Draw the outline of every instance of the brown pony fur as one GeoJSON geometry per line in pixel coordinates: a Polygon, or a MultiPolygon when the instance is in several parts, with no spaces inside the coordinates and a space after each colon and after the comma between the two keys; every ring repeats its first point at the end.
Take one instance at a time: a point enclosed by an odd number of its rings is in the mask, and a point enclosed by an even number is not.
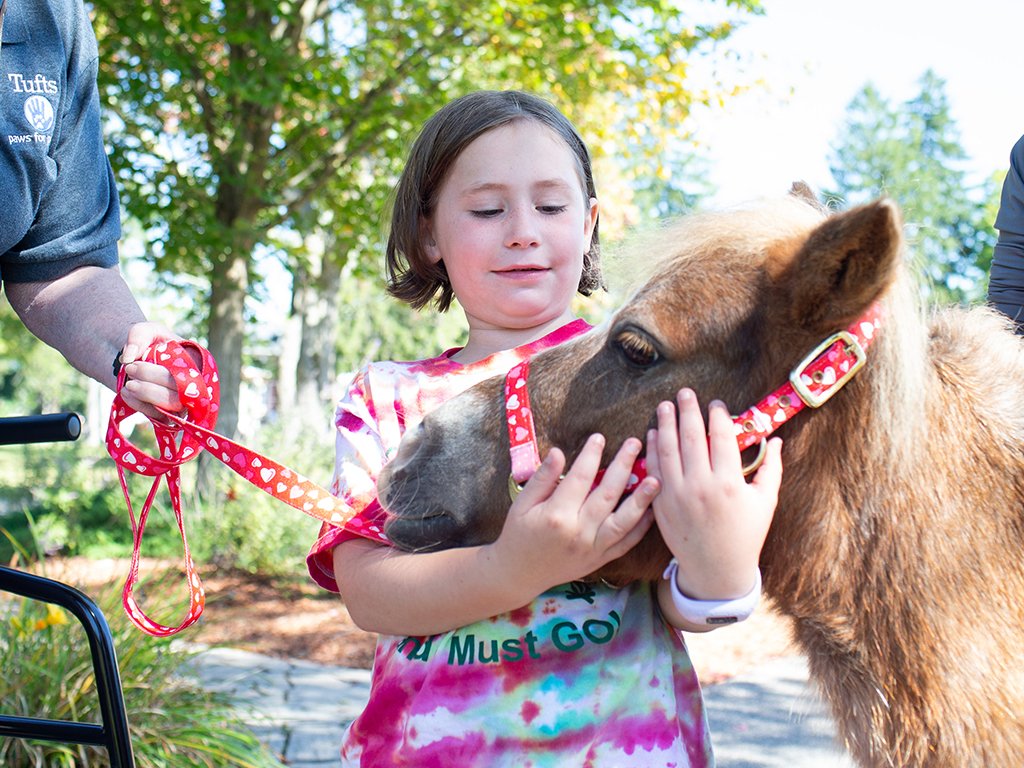
{"type": "MultiPolygon", "coordinates": [[[[1007,767],[1021,763],[1024,744],[1024,349],[1005,321],[987,309],[943,309],[925,317],[903,267],[900,215],[892,202],[880,201],[832,216],[796,195],[747,209],[696,215],[662,231],[642,248],[653,274],[605,326],[533,358],[529,387],[542,450],[557,444],[573,457],[589,433],[603,431],[611,450],[629,435],[643,436],[658,401],[670,399],[682,384],[694,387],[702,403],[716,396],[738,412],[784,382],[790,369],[828,334],[851,323],[877,298],[884,304],[883,325],[869,351],[867,366],[822,409],[807,409],[781,428],[785,472],[777,510],[761,559],[765,591],[793,622],[813,678],[825,693],[846,746],[861,766],[1007,767]],[[638,365],[637,349],[656,359],[638,365]]],[[[381,498],[392,514],[387,530],[397,544],[412,549],[467,545],[496,539],[509,504],[505,486],[509,467],[500,378],[483,383],[437,410],[409,435],[379,483],[381,498]]],[[[611,580],[657,579],[669,553],[655,531],[639,547],[594,575],[611,580]]]]}

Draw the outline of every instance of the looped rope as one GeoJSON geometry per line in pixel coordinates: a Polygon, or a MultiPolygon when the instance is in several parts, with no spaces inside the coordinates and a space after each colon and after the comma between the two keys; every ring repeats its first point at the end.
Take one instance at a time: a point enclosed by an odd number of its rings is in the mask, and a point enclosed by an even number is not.
{"type": "Polygon", "coordinates": [[[152,420],[158,451],[156,456],[149,455],[122,435],[120,424],[137,412],[125,403],[120,393],[126,378],[123,368],[119,374],[106,436],[106,448],[116,465],[132,528],[133,548],[129,572],[122,594],[123,605],[130,620],[142,631],[155,636],[170,636],[190,626],[201,616],[205,603],[204,590],[189,548],[180,499],[180,466],[205,450],[241,476],[270,495],[315,518],[342,526],[354,513],[326,490],[297,472],[213,431],[219,407],[219,380],[215,361],[209,351],[194,342],[165,341],[152,345],[141,359],[167,368],[174,378],[187,418],[159,409],[171,424],[152,420]],[[183,621],[174,627],[154,622],[142,610],[133,592],[138,579],[142,540],[149,511],[164,478],[183,544],[185,569],[189,594],[189,609],[183,621]],[[132,505],[125,475],[125,471],[155,478],[137,519],[132,505]],[[202,364],[197,368],[189,351],[198,352],[202,364]]]}

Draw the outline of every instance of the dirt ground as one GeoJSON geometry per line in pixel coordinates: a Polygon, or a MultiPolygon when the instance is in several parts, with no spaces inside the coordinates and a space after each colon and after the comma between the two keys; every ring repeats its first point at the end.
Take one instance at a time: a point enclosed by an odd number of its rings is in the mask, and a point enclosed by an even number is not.
{"type": "MultiPolygon", "coordinates": [[[[207,596],[205,612],[199,623],[181,633],[183,639],[232,647],[273,656],[297,658],[330,665],[370,668],[376,636],[356,628],[338,595],[328,594],[309,581],[275,581],[237,572],[225,573],[203,572],[202,577],[207,596]]],[[[775,613],[765,601],[747,622],[703,634],[686,634],[686,641],[702,684],[711,685],[749,670],[770,659],[798,653],[791,642],[789,621],[775,613]]],[[[47,562],[45,575],[73,584],[91,596],[106,583],[122,586],[129,567],[126,560],[85,560],[74,558],[47,562]]],[[[157,618],[176,625],[188,604],[182,575],[171,571],[159,582],[166,585],[170,595],[180,595],[180,614],[157,618]]],[[[142,564],[143,575],[159,573],[161,564],[149,562],[142,564]]]]}

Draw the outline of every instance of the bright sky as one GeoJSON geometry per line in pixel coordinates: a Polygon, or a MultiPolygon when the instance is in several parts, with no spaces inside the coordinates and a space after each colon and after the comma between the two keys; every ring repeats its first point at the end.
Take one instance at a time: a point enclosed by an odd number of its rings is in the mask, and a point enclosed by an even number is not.
{"type": "Polygon", "coordinates": [[[764,0],[765,15],[752,20],[729,39],[745,52],[744,80],[764,79],[770,90],[759,89],[731,100],[719,113],[697,119],[698,134],[712,163],[712,179],[720,191],[714,202],[726,204],[786,190],[792,180],[802,178],[818,189],[833,184],[826,162],[850,101],[869,80],[893,106],[917,95],[917,82],[928,67],[946,82],[946,91],[965,151],[970,157],[972,180],[1006,169],[1011,146],[1024,134],[1024,0],[764,0]]]}

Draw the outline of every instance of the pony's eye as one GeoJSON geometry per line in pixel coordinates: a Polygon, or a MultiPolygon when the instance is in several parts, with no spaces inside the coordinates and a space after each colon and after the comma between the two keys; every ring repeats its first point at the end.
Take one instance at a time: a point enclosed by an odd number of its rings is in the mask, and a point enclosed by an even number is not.
{"type": "Polygon", "coordinates": [[[660,357],[658,350],[648,337],[635,331],[629,330],[620,333],[616,336],[614,344],[631,365],[641,367],[649,367],[657,362],[660,357]]]}

